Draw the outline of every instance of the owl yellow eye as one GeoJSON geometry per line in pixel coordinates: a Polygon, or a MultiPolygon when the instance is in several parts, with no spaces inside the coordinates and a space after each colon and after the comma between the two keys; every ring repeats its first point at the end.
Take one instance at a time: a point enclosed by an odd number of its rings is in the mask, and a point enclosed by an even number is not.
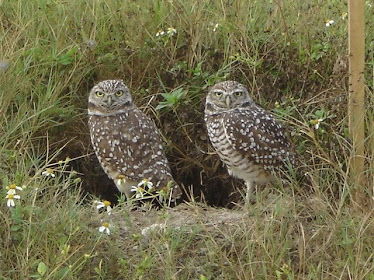
{"type": "Polygon", "coordinates": [[[214,92],[214,95],[217,97],[221,97],[223,93],[218,91],[219,92],[214,92]]]}
{"type": "Polygon", "coordinates": [[[234,95],[237,97],[241,97],[243,94],[243,92],[239,91],[238,92],[234,92],[234,95]]]}
{"type": "Polygon", "coordinates": [[[124,92],[120,90],[121,91],[118,91],[114,94],[118,97],[119,97],[123,95],[124,93],[124,92]]]}
{"type": "Polygon", "coordinates": [[[105,96],[104,95],[104,93],[99,91],[95,92],[96,96],[101,97],[105,96]]]}

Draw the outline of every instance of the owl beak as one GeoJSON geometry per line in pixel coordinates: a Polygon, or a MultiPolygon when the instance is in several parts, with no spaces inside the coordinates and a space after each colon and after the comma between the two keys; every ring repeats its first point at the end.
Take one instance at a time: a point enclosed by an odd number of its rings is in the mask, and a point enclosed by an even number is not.
{"type": "Polygon", "coordinates": [[[107,103],[110,107],[112,104],[112,96],[108,96],[107,99],[107,103]]]}
{"type": "Polygon", "coordinates": [[[229,108],[231,104],[231,100],[230,96],[227,96],[225,100],[226,102],[227,107],[229,108]]]}

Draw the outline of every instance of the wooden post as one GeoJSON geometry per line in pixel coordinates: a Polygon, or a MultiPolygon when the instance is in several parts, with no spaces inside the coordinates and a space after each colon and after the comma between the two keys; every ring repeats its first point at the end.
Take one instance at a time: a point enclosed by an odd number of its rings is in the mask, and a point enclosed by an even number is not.
{"type": "Polygon", "coordinates": [[[353,149],[350,164],[350,174],[351,182],[354,187],[353,198],[354,202],[360,206],[364,203],[363,198],[364,200],[365,170],[365,150],[364,146],[365,138],[364,126],[365,114],[365,110],[364,101],[365,97],[364,88],[364,61],[365,41],[364,0],[349,0],[348,9],[348,13],[349,23],[348,27],[349,33],[349,101],[348,108],[349,130],[353,145],[353,149]]]}

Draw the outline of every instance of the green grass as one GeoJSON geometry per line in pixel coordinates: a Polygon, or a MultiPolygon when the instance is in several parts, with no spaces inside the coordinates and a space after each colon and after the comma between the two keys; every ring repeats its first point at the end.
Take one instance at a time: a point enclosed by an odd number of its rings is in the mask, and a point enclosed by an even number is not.
{"type": "MultiPolygon", "coordinates": [[[[346,112],[348,91],[346,62],[347,46],[347,19],[341,17],[347,10],[346,1],[205,1],[82,1],[35,1],[0,1],[0,61],[4,61],[8,68],[0,67],[0,211],[0,279],[306,279],[374,279],[373,160],[373,151],[368,150],[367,171],[368,185],[363,188],[366,198],[364,205],[355,205],[352,196],[354,187],[347,178],[349,157],[351,153],[346,112]],[[188,203],[169,209],[134,211],[120,199],[109,217],[106,212],[98,213],[93,201],[99,196],[103,199],[112,192],[98,174],[100,169],[94,158],[89,142],[86,112],[88,91],[97,82],[108,78],[122,78],[132,91],[136,104],[156,121],[166,143],[166,149],[176,180],[188,187],[193,186],[188,203]],[[242,183],[229,177],[216,155],[212,155],[202,118],[204,98],[209,87],[222,79],[234,79],[246,84],[255,101],[278,116],[288,129],[301,162],[307,183],[267,187],[257,193],[257,203],[247,210],[233,204],[242,202],[242,183]],[[7,207],[7,185],[24,186],[15,207],[7,207]],[[105,222],[109,222],[111,234],[100,233],[98,229],[105,222]],[[41,173],[51,167],[56,177],[47,177],[41,173]],[[177,32],[172,35],[166,32],[171,26],[177,32]],[[325,21],[336,21],[326,28],[325,21]],[[165,31],[164,35],[156,36],[158,31],[165,31]]],[[[373,47],[374,8],[368,0],[366,6],[366,87],[368,108],[367,147],[373,147],[373,132],[372,121],[374,52],[373,47]]]]}

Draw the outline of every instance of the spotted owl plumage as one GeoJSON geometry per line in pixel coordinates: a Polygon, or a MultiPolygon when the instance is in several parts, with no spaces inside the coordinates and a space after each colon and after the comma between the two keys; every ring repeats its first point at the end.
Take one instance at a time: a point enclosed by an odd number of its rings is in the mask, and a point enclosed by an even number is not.
{"type": "Polygon", "coordinates": [[[91,141],[97,157],[102,167],[106,173],[115,183],[118,189],[122,192],[129,198],[134,194],[131,190],[132,186],[137,186],[143,180],[148,180],[153,183],[153,187],[157,190],[163,189],[172,181],[171,198],[173,201],[181,196],[181,188],[174,181],[170,169],[168,161],[163,150],[162,142],[156,126],[153,121],[134,104],[129,90],[122,80],[107,80],[99,83],[92,88],[89,95],[88,110],[91,141]]]}
{"type": "Polygon", "coordinates": [[[282,126],[276,121],[272,115],[254,103],[249,94],[245,86],[235,81],[224,81],[213,86],[206,97],[205,120],[209,137],[213,147],[222,161],[226,164],[229,174],[244,180],[247,186],[247,199],[249,200],[255,184],[264,184],[275,180],[274,174],[281,170],[287,170],[288,166],[295,166],[295,157],[290,147],[290,143],[284,133],[282,126]]]}

